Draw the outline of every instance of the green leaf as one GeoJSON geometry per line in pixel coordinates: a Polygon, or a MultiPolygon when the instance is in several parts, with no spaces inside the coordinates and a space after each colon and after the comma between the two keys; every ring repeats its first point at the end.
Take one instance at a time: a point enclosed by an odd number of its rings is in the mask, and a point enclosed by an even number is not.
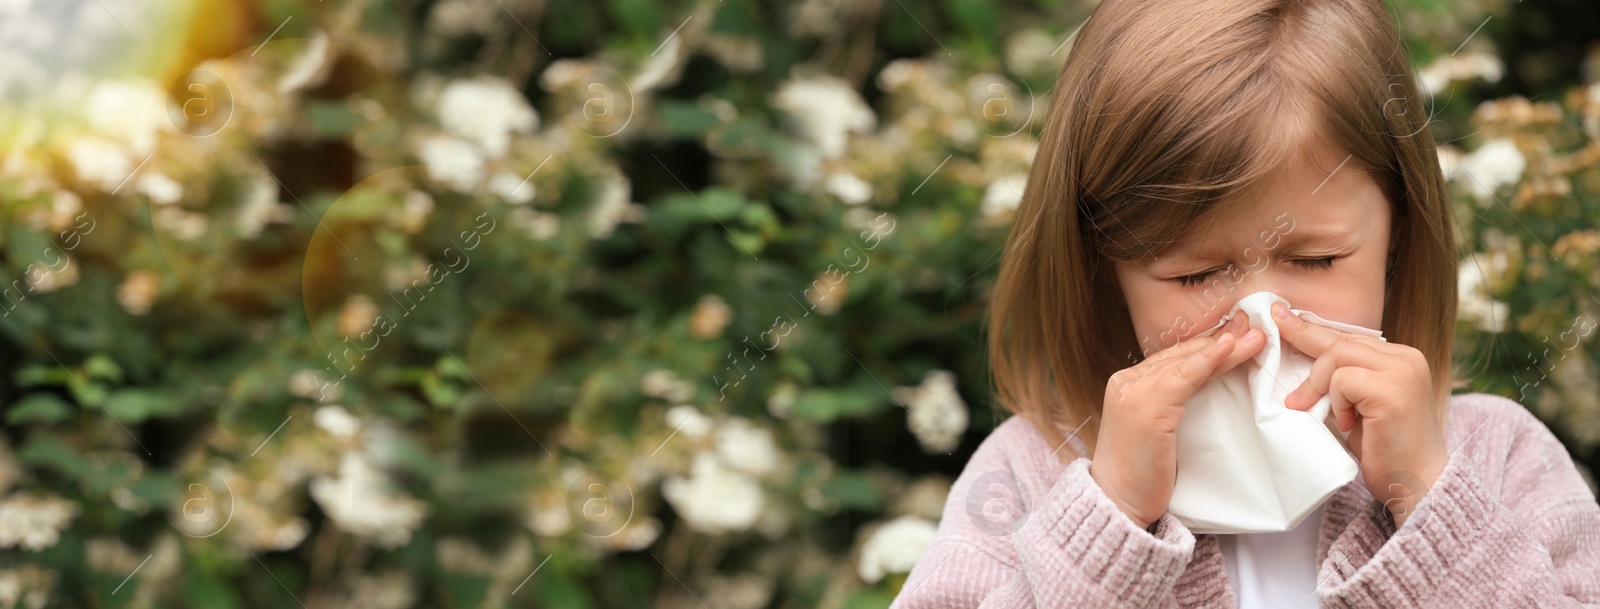
{"type": "Polygon", "coordinates": [[[893,595],[881,590],[869,589],[857,593],[846,600],[845,609],[886,609],[893,602],[893,595]]]}
{"type": "Polygon", "coordinates": [[[119,460],[95,460],[84,465],[82,480],[85,492],[95,495],[107,495],[115,488],[123,486],[137,476],[137,472],[132,468],[136,466],[127,461],[119,460]]]}
{"type": "Polygon", "coordinates": [[[64,420],[71,416],[72,409],[70,404],[55,394],[47,393],[35,393],[22,398],[8,409],[6,415],[6,421],[8,425],[16,425],[32,423],[40,423],[51,424],[64,420]]]}
{"type": "Polygon", "coordinates": [[[865,474],[859,471],[848,471],[827,480],[821,487],[824,495],[836,500],[842,509],[873,511],[881,509],[883,498],[865,474]]]}
{"type": "Polygon", "coordinates": [[[460,574],[451,572],[441,572],[437,581],[448,600],[448,607],[477,607],[483,604],[486,596],[489,583],[488,578],[484,576],[460,574]]]}
{"type": "Polygon", "coordinates": [[[414,422],[426,413],[426,408],[408,393],[395,393],[379,397],[377,405],[377,414],[403,422],[414,422]]]}
{"type": "Polygon", "coordinates": [[[123,371],[114,360],[102,354],[97,354],[88,358],[84,364],[84,370],[91,379],[101,379],[116,383],[123,382],[123,371]]]}
{"type": "Polygon", "coordinates": [[[591,605],[590,600],[582,588],[569,578],[557,571],[548,574],[539,579],[539,584],[537,588],[537,596],[543,601],[537,606],[556,607],[563,607],[575,609],[588,609],[591,605]]]}
{"type": "Polygon", "coordinates": [[[645,35],[653,34],[652,30],[662,26],[662,18],[659,6],[656,2],[645,0],[609,0],[608,5],[608,12],[613,20],[631,33],[645,35]]]}
{"type": "Polygon", "coordinates": [[[473,382],[473,378],[470,371],[463,364],[460,360],[449,354],[440,356],[436,363],[435,368],[440,378],[455,380],[465,383],[473,382]]]}
{"type": "Polygon", "coordinates": [[[50,436],[39,436],[31,439],[17,451],[17,456],[22,463],[43,468],[54,469],[74,479],[79,478],[84,471],[84,464],[75,451],[58,439],[50,436]]]}
{"type": "Polygon", "coordinates": [[[715,115],[705,110],[697,102],[667,99],[659,101],[656,109],[669,137],[676,139],[692,139],[706,132],[719,122],[715,115]]]}
{"type": "Polygon", "coordinates": [[[803,391],[797,400],[794,409],[794,415],[801,420],[816,422],[829,422],[842,417],[859,416],[869,414],[877,410],[885,400],[861,389],[833,388],[816,388],[803,391]]]}
{"type": "Polygon", "coordinates": [[[352,133],[362,122],[362,117],[341,101],[312,100],[305,103],[304,110],[315,135],[323,139],[332,139],[352,133]]]}
{"type": "Polygon", "coordinates": [[[755,256],[759,256],[764,249],[767,241],[758,233],[736,230],[731,230],[727,232],[729,246],[735,250],[755,256]]]}
{"type": "Polygon", "coordinates": [[[435,407],[450,409],[456,408],[462,396],[462,392],[455,383],[446,380],[439,374],[435,372],[430,372],[422,377],[420,384],[424,397],[435,407]]]}
{"type": "Polygon", "coordinates": [[[68,385],[72,380],[69,372],[61,366],[47,365],[28,365],[23,367],[16,373],[16,379],[18,386],[25,387],[44,385],[68,385]]]}
{"type": "Polygon", "coordinates": [[[697,195],[679,192],[666,197],[651,209],[651,219],[662,232],[675,239],[679,237],[686,228],[698,224],[726,224],[735,220],[748,202],[738,191],[721,188],[712,188],[701,192],[697,195]]]}
{"type": "Polygon", "coordinates": [[[151,417],[174,414],[180,410],[172,397],[162,392],[143,389],[125,389],[113,393],[105,401],[105,409],[124,425],[137,424],[151,417]]]}
{"type": "Polygon", "coordinates": [[[994,3],[983,0],[948,0],[944,3],[951,16],[951,21],[965,31],[969,33],[981,36],[987,36],[999,29],[999,13],[994,3]]]}
{"type": "Polygon", "coordinates": [[[187,579],[186,593],[191,606],[215,609],[231,609],[238,606],[238,600],[233,591],[221,581],[210,574],[198,569],[191,571],[187,579]]]}

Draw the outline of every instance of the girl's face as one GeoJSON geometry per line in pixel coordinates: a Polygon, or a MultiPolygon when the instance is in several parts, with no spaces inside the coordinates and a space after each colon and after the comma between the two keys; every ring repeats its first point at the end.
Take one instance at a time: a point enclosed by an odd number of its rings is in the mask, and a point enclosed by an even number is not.
{"type": "Polygon", "coordinates": [[[1326,319],[1377,329],[1382,325],[1387,260],[1391,250],[1391,206],[1377,183],[1342,152],[1325,144],[1317,144],[1309,158],[1298,158],[1270,178],[1259,198],[1239,201],[1200,218],[1200,228],[1157,259],[1138,262],[1114,261],[1115,270],[1145,357],[1209,329],[1242,297],[1258,291],[1270,291],[1286,299],[1291,307],[1311,311],[1326,319]]]}

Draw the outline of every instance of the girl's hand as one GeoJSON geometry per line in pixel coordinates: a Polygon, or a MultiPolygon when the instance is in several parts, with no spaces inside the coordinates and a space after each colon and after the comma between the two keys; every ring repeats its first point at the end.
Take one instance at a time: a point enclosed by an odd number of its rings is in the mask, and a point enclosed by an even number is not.
{"type": "Polygon", "coordinates": [[[1146,528],[1168,510],[1176,479],[1176,433],[1187,400],[1206,382],[1254,356],[1266,343],[1260,329],[1249,328],[1242,314],[1211,335],[1191,339],[1162,350],[1131,367],[1111,375],[1103,405],[1096,452],[1090,465],[1090,475],[1113,502],[1141,528],[1146,528]]]}
{"type": "Polygon", "coordinates": [[[1272,311],[1283,339],[1314,359],[1309,377],[1286,397],[1286,407],[1306,411],[1323,395],[1331,396],[1332,412],[1340,431],[1351,431],[1346,443],[1359,462],[1363,479],[1371,495],[1389,508],[1397,528],[1402,525],[1442,471],[1447,460],[1442,417],[1436,412],[1430,365],[1418,349],[1309,323],[1289,313],[1282,303],[1275,303],[1272,311]],[[1410,488],[1419,480],[1422,488],[1410,488]]]}

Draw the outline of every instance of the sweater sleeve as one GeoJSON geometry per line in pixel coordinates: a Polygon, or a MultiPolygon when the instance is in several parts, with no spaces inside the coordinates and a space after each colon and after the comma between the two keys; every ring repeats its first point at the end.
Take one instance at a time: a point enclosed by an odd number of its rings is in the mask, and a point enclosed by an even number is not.
{"type": "Polygon", "coordinates": [[[1149,530],[1139,528],[1115,506],[1088,474],[1089,459],[1079,458],[1067,466],[1047,490],[1028,484],[1028,471],[1015,471],[1002,452],[980,447],[952,488],[933,543],[912,570],[891,608],[1024,607],[1155,607],[1169,596],[1190,558],[1196,538],[1168,513],[1149,530]]]}
{"type": "Polygon", "coordinates": [[[1452,452],[1444,470],[1398,531],[1383,504],[1372,500],[1333,544],[1319,576],[1318,591],[1332,607],[1600,607],[1600,507],[1562,445],[1547,428],[1515,401],[1488,395],[1474,400],[1475,417],[1464,417],[1474,430],[1452,452]]]}

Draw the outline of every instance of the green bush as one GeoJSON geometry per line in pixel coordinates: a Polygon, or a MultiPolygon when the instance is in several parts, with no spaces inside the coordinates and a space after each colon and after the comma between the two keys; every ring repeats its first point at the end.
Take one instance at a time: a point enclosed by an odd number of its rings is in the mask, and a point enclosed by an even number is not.
{"type": "MultiPolygon", "coordinates": [[[[1092,4],[1062,1],[840,3],[446,0],[412,3],[265,1],[259,6],[178,3],[157,26],[101,30],[116,59],[28,88],[9,85],[0,130],[10,144],[0,171],[0,277],[8,287],[0,304],[0,396],[6,427],[0,454],[0,581],[30,606],[195,607],[886,607],[942,510],[950,481],[1001,414],[989,400],[982,332],[988,288],[1034,149],[1054,78],[1092,4]]],[[[1459,358],[1480,390],[1520,397],[1592,468],[1600,435],[1594,322],[1599,314],[1600,82],[1535,78],[1573,65],[1524,61],[1507,77],[1497,46],[1546,14],[1504,2],[1464,5],[1411,1],[1396,6],[1411,51],[1437,93],[1435,132],[1462,211],[1465,282],[1459,358]],[[1510,81],[1552,87],[1532,102],[1510,81]]]]}

